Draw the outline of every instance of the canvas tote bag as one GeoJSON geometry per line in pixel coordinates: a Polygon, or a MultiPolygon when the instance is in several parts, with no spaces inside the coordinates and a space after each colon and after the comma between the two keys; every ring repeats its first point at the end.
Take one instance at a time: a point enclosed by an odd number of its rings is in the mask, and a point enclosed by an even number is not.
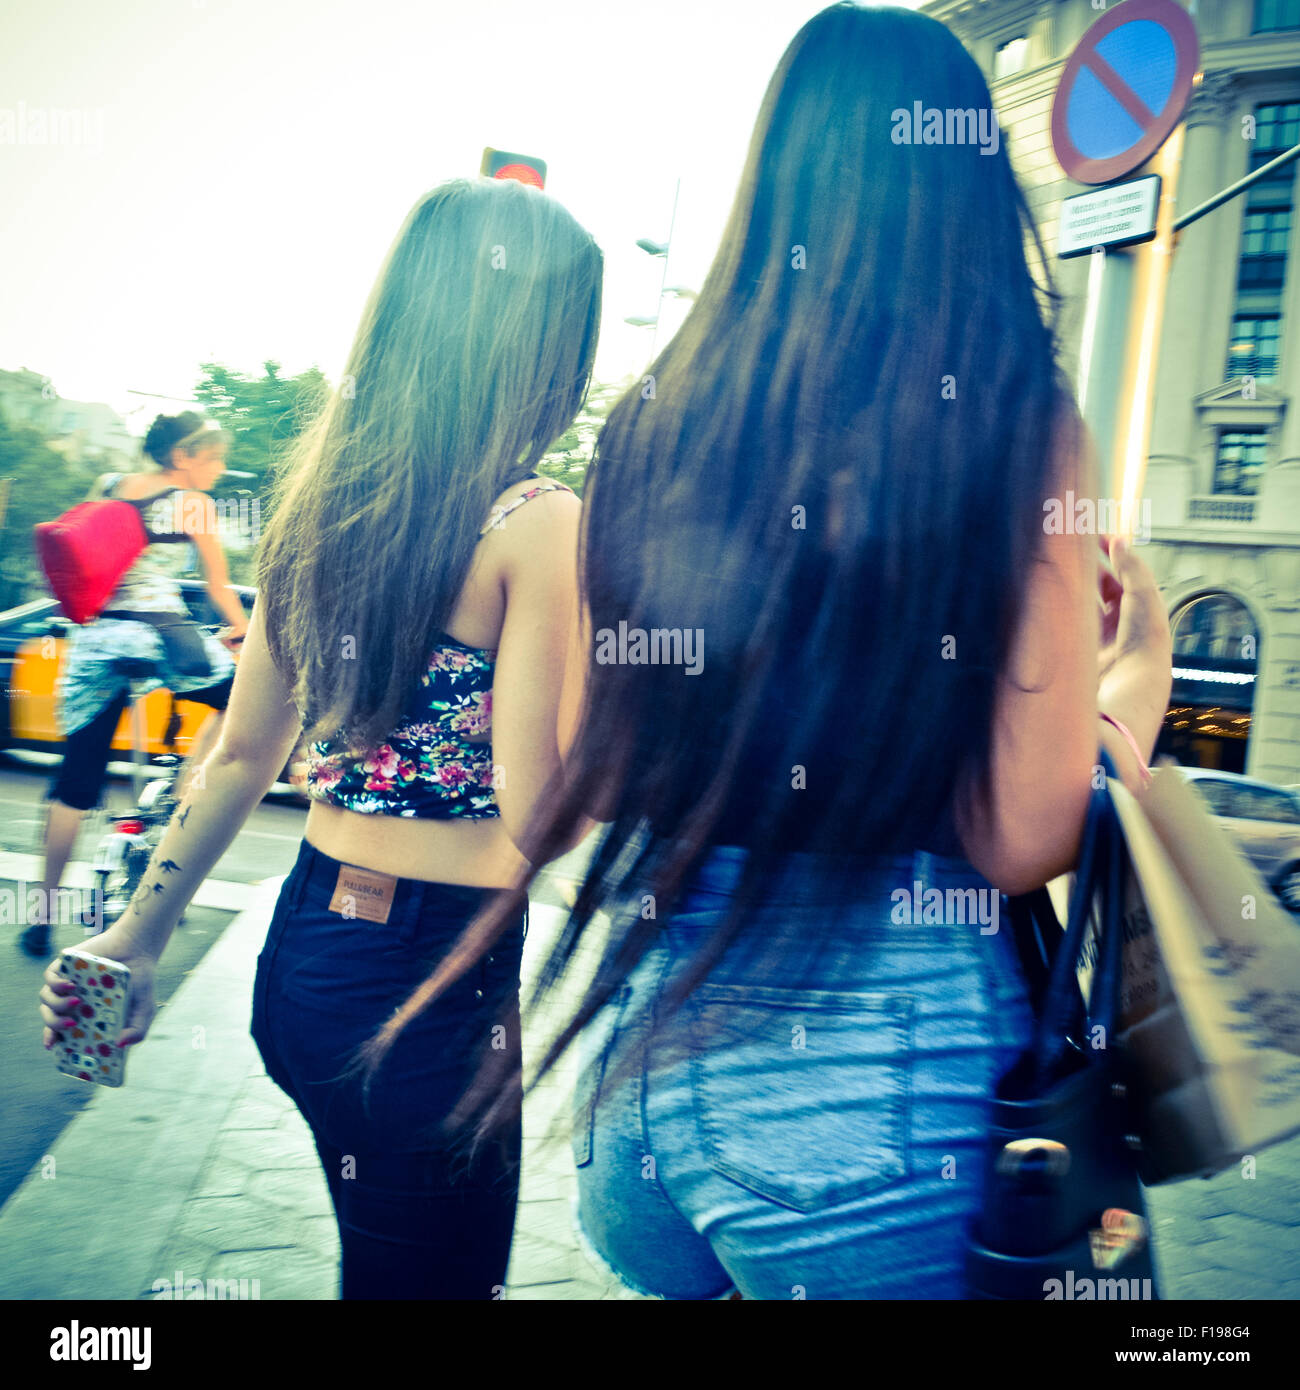
{"type": "MultiPolygon", "coordinates": [[[[1128,859],[1122,890],[1123,977],[1116,1040],[1130,1060],[1136,1134],[1130,1137],[1142,1179],[1148,1185],[1193,1175],[1209,1176],[1300,1131],[1300,928],[1173,765],[1156,768],[1149,785],[1136,794],[1111,777],[1108,788],[1123,833],[1128,859]]],[[[1078,978],[1086,994],[1096,953],[1095,936],[1084,952],[1078,978]]],[[[1052,897],[1058,902],[1065,879],[1052,884],[1052,897]]]]}

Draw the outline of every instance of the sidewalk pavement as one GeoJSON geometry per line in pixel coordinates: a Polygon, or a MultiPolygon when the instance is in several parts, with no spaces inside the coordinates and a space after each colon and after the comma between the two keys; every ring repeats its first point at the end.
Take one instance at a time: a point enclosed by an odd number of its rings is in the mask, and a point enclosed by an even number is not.
{"type": "MultiPolygon", "coordinates": [[[[122,1089],[98,1088],[0,1211],[0,1299],[153,1299],[158,1280],[179,1286],[191,1279],[257,1280],[261,1299],[336,1299],[338,1240],[327,1188],[309,1131],[294,1105],[267,1076],[249,1032],[252,979],[281,880],[266,881],[156,1018],[147,1040],[131,1055],[122,1089]]],[[[568,1141],[568,1100],[576,1062],[571,1056],[534,1092],[525,1108],[520,1202],[505,1294],[506,1299],[602,1299],[639,1298],[590,1264],[574,1244],[569,1213],[576,1178],[568,1141]]],[[[525,984],[564,915],[559,909],[533,903],[524,961],[525,984]]],[[[524,1035],[529,1056],[536,1050],[536,1029],[524,1035]]]]}
{"type": "MultiPolygon", "coordinates": [[[[280,880],[267,880],[157,1017],[148,1039],[128,1062],[128,1082],[119,1090],[98,1088],[0,1211],[0,1299],[152,1299],[157,1281],[258,1280],[256,1296],[266,1299],[334,1299],[337,1295],[338,1240],[325,1181],[307,1128],[293,1105],[266,1075],[249,1033],[251,982],[280,880]]],[[[1149,1193],[1164,1298],[1300,1299],[1300,1138],[1258,1156],[1259,1177],[1247,1181],[1235,1168],[1206,1183],[1194,1179],[1149,1193]]],[[[508,1299],[636,1299],[640,1297],[595,1268],[576,1247],[569,1218],[576,1178],[568,1142],[568,1101],[576,1062],[571,1054],[525,1104],[522,1188],[505,1294],[508,1299]]],[[[564,917],[559,909],[533,904],[524,960],[525,985],[564,917]]],[[[539,1033],[536,1024],[525,1031],[525,1057],[535,1057],[539,1033]]]]}

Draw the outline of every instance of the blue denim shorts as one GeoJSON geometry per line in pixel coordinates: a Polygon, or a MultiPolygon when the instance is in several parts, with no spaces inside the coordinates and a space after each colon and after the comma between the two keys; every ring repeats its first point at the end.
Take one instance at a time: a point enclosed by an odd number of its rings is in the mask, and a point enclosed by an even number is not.
{"type": "MultiPolygon", "coordinates": [[[[848,907],[835,905],[825,860],[795,854],[707,979],[675,1013],[656,1007],[677,972],[725,916],[746,852],[725,846],[712,851],[645,958],[581,1037],[572,1143],[578,1172],[577,1225],[583,1246],[638,1292],[671,1299],[714,1299],[735,1290],[756,1299],[949,1299],[962,1297],[966,1233],[981,1200],[989,1101],[999,1078],[1031,1038],[1033,1018],[1009,920],[1002,922],[998,894],[965,862],[920,853],[879,861],[848,907]]],[[[640,897],[626,911],[644,915],[640,897]]]]}

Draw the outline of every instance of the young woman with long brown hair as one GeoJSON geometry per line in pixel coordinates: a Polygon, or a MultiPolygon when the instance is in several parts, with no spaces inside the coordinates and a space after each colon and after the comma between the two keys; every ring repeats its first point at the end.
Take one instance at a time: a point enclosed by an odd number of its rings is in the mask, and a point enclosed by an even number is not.
{"type": "MultiPolygon", "coordinates": [[[[596,1253],[641,1291],[670,1298],[713,1298],[737,1286],[746,1298],[959,1298],[966,1228],[978,1208],[990,1096],[1032,1026],[1026,986],[997,890],[1022,894],[1071,867],[1077,853],[1100,745],[1135,780],[1138,760],[1117,719],[1150,756],[1171,686],[1168,626],[1149,569],[1117,541],[1103,592],[1097,536],[1046,534],[1044,502],[1096,493],[1095,465],[1059,366],[1044,252],[1002,146],[900,139],[914,106],[993,117],[981,71],[945,27],[915,12],[839,4],[810,19],[783,57],[765,98],[722,247],[688,320],[649,370],[656,389],[626,394],[603,429],[584,501],[582,578],[588,615],[585,698],[567,796],[538,830],[537,863],[565,844],[586,816],[607,822],[566,929],[539,976],[538,998],[561,979],[601,908],[610,920],[594,982],[544,1058],[539,1077],[580,1029],[585,1059],[573,1123],[581,1227],[596,1253]]],[[[509,898],[487,913],[366,1050],[373,1064],[490,953],[515,907],[509,898]]],[[[510,1059],[492,1058],[460,1108],[489,1130],[519,1103],[510,1059]]]]}
{"type": "MultiPolygon", "coordinates": [[[[492,954],[407,1036],[370,1086],[344,1074],[356,1051],[482,907],[527,867],[518,847],[536,803],[558,770],[557,709],[576,616],[577,498],[533,470],[578,410],[589,381],[600,319],[602,255],[592,239],[555,200],[514,182],[460,179],[420,199],[399,235],[364,314],[342,385],[302,442],[280,486],[259,561],[259,593],[221,741],[166,834],[132,913],[85,947],[133,968],[129,1041],[142,1039],[152,1018],[151,971],[179,914],[307,729],[311,807],[297,863],[281,890],[255,980],[252,1029],[269,1074],[296,1102],[311,1126],[339,1220],[343,1298],[496,1297],[503,1287],[517,1197],[519,1125],[477,1150],[442,1124],[486,1048],[517,1048],[517,996],[526,904],[517,902],[492,954]]],[[[49,1038],[67,1004],[49,971],[42,1010],[49,1038]]]]}

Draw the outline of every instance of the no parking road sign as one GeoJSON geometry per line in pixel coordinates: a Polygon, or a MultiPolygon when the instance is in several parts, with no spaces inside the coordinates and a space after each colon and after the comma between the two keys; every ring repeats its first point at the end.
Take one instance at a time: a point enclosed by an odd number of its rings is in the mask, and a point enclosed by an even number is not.
{"type": "Polygon", "coordinates": [[[1175,128],[1187,105],[1198,60],[1198,42],[1193,20],[1175,0],[1126,0],[1108,11],[1086,31],[1062,71],[1052,107],[1051,127],[1054,150],[1064,173],[1081,183],[1102,184],[1123,177],[1150,157],[1175,128]]]}

